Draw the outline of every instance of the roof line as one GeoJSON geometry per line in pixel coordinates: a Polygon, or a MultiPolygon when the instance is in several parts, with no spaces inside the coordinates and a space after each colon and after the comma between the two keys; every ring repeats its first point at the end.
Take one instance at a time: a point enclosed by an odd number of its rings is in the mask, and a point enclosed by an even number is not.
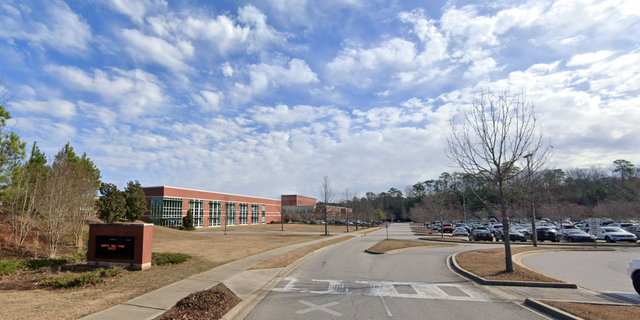
{"type": "Polygon", "coordinates": [[[179,187],[165,186],[150,186],[146,187],[142,187],[145,188],[167,188],[180,189],[185,190],[202,192],[215,193],[225,195],[239,196],[246,197],[269,200],[280,201],[280,199],[274,199],[270,198],[260,197],[245,195],[232,194],[228,193],[211,191],[202,190],[186,188],[179,187]]]}

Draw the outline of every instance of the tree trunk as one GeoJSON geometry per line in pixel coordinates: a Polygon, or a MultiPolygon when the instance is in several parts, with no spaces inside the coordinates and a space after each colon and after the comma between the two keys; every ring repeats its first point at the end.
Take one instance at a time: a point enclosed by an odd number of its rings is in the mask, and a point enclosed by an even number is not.
{"type": "Polygon", "coordinates": [[[506,205],[503,200],[501,204],[501,209],[503,224],[503,232],[505,251],[505,258],[506,272],[510,273],[513,272],[513,267],[511,251],[510,245],[509,230],[509,220],[506,205]]]}

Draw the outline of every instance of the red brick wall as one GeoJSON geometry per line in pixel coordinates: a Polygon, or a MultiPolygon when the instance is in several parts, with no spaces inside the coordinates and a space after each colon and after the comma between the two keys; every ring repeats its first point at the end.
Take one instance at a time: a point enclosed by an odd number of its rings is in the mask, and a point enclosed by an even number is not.
{"type": "Polygon", "coordinates": [[[125,263],[142,264],[151,263],[152,253],[153,225],[136,223],[127,223],[123,224],[90,224],[88,251],[88,261],[93,261],[114,262],[125,263]],[[133,260],[114,260],[100,259],[95,257],[96,239],[97,236],[126,236],[135,238],[134,251],[134,256],[133,260]]]}
{"type": "Polygon", "coordinates": [[[315,198],[297,195],[282,195],[281,198],[281,202],[283,206],[315,206],[316,204],[316,200],[315,198]]]}
{"type": "Polygon", "coordinates": [[[142,220],[146,222],[150,222],[150,202],[152,197],[171,197],[183,199],[183,216],[185,216],[188,209],[190,199],[195,199],[204,200],[204,221],[203,226],[208,228],[208,221],[210,212],[209,201],[221,201],[222,205],[221,226],[224,226],[226,222],[226,202],[236,202],[236,210],[235,225],[239,225],[240,210],[239,203],[248,203],[248,217],[247,222],[251,225],[251,204],[258,204],[260,217],[258,222],[262,225],[262,204],[266,205],[265,223],[280,220],[280,200],[228,194],[169,187],[150,187],[148,188],[143,188],[147,199],[147,210],[143,216],[142,220]]]}

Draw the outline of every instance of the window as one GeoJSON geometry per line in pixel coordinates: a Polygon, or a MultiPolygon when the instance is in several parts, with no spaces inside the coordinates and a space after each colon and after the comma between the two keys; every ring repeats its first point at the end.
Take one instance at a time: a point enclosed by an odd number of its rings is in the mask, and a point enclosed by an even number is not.
{"type": "Polygon", "coordinates": [[[260,214],[259,209],[259,205],[257,204],[252,204],[251,207],[251,224],[259,224],[259,216],[260,214]]]}
{"type": "Polygon", "coordinates": [[[262,205],[262,221],[263,225],[265,223],[265,219],[266,207],[265,205],[262,205]]]}
{"type": "Polygon", "coordinates": [[[150,219],[155,225],[164,226],[178,226],[182,225],[182,215],[183,211],[182,206],[183,201],[181,198],[161,197],[155,197],[151,199],[150,219]]]}
{"type": "Polygon", "coordinates": [[[240,211],[239,224],[242,225],[247,225],[248,221],[248,204],[246,203],[241,203],[240,206],[240,211]]]}
{"type": "Polygon", "coordinates": [[[215,226],[220,226],[221,224],[221,202],[219,201],[210,201],[209,207],[210,209],[209,221],[209,225],[210,227],[215,226]]]}
{"type": "Polygon", "coordinates": [[[226,205],[226,225],[235,225],[236,206],[235,202],[227,202],[226,205]]]}
{"type": "Polygon", "coordinates": [[[203,200],[199,200],[191,199],[190,202],[190,209],[193,216],[193,224],[195,228],[203,227],[204,209],[204,202],[203,200]]]}

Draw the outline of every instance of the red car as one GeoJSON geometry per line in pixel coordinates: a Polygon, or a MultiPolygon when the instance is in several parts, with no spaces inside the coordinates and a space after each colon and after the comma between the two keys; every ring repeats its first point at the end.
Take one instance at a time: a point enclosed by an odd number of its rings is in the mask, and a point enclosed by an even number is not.
{"type": "Polygon", "coordinates": [[[450,224],[443,224],[442,228],[442,232],[445,233],[452,233],[454,230],[453,226],[450,224]]]}

